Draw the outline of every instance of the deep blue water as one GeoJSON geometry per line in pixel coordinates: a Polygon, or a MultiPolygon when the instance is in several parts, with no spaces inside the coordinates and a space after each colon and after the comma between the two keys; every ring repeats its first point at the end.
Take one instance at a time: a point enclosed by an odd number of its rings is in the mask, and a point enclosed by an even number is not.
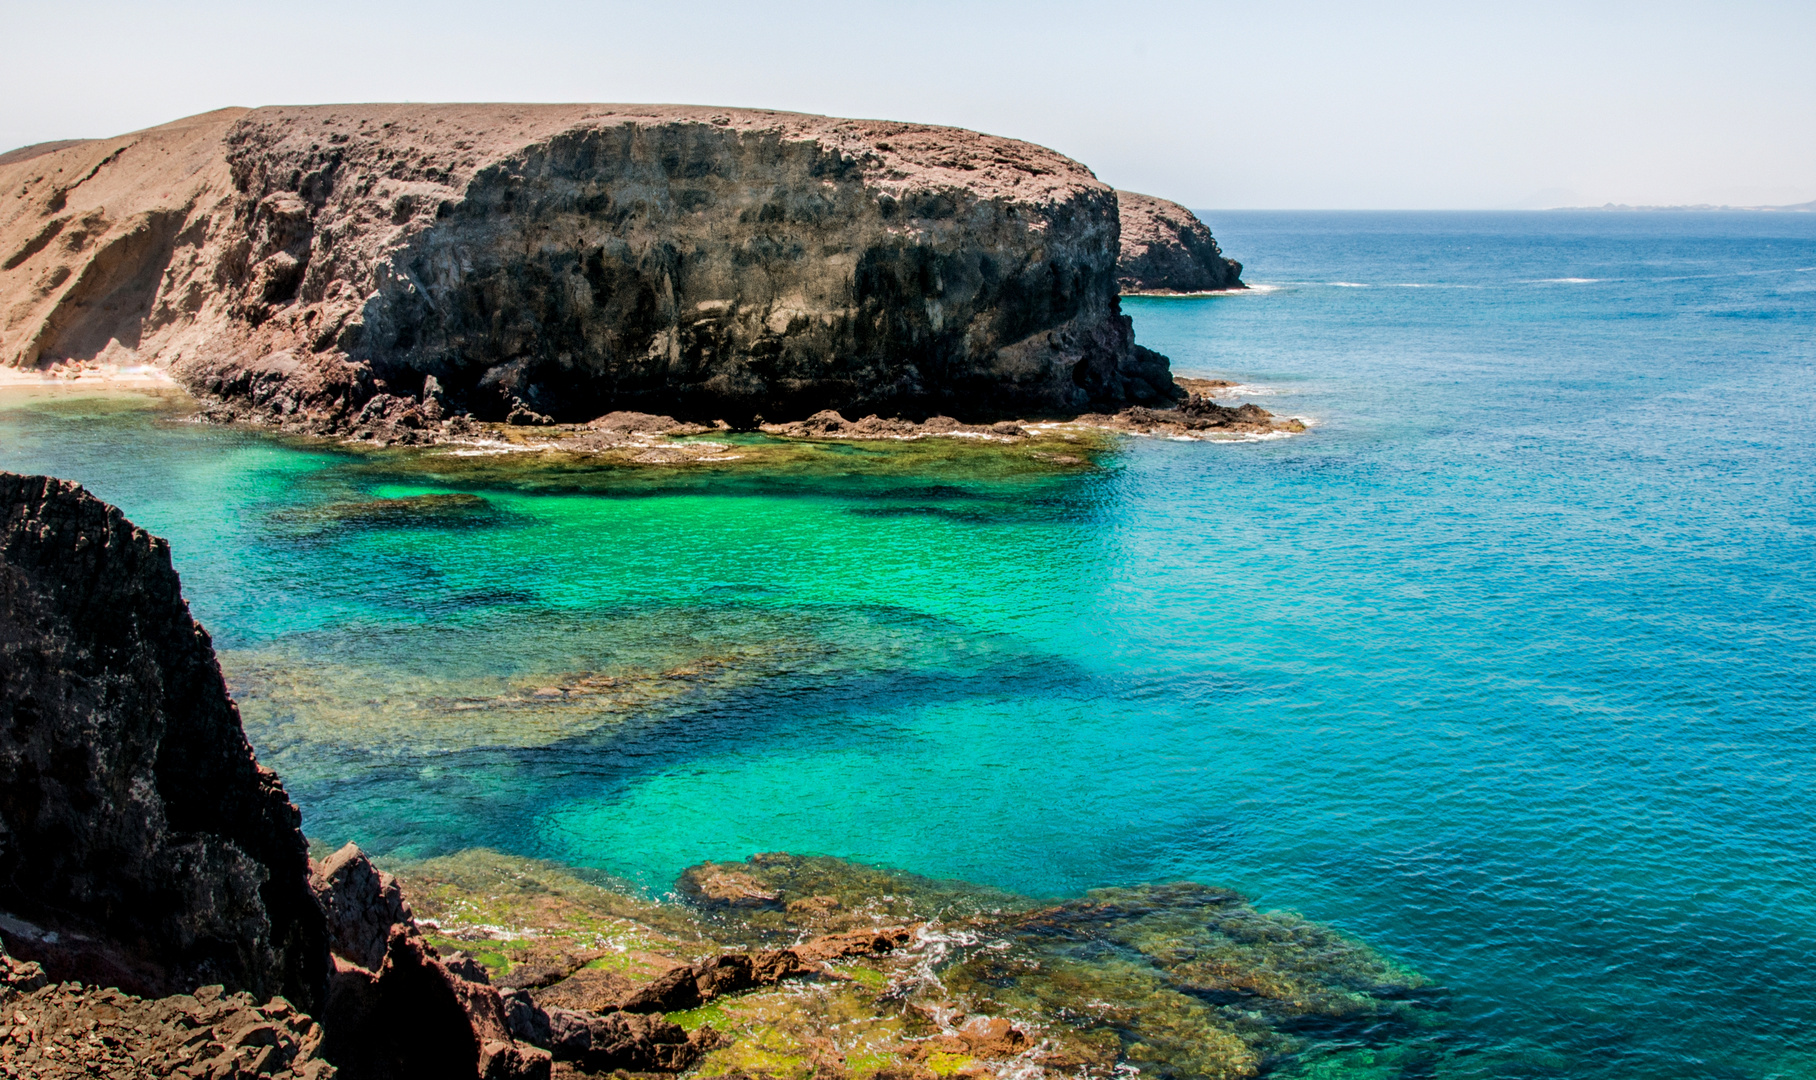
{"type": "Polygon", "coordinates": [[[480,844],[607,869],[660,891],[688,863],[774,849],[833,854],[1044,895],[1190,876],[1351,930],[1448,988],[1447,1076],[1816,1077],[1816,797],[1816,542],[1816,215],[1208,213],[1205,217],[1259,289],[1244,295],[1126,301],[1140,338],[1186,373],[1240,380],[1263,406],[1314,422],[1303,437],[1233,446],[1134,440],[1093,473],[1009,478],[829,470],[815,476],[440,483],[231,431],[156,423],[147,412],[64,402],[0,410],[0,465],[79,478],[172,542],[196,612],[215,633],[262,755],[282,771],[313,835],[410,855],[480,844]],[[301,526],[285,514],[337,500],[429,490],[483,494],[490,517],[427,526],[301,526]],[[603,713],[494,715],[468,706],[577,672],[662,673],[603,713]]]}

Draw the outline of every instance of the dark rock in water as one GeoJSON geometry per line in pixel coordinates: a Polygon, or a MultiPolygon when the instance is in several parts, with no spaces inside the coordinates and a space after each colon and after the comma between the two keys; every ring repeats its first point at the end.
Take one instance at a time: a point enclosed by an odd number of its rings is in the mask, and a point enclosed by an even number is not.
{"type": "Polygon", "coordinates": [[[959,129],[746,109],[637,105],[402,105],[232,109],[113,139],[83,142],[0,168],[0,196],[11,209],[0,229],[0,305],[13,313],[1,365],[90,359],[111,342],[130,342],[138,360],[165,367],[215,406],[209,415],[400,443],[432,441],[463,415],[518,424],[582,422],[613,408],[749,426],[835,408],[853,415],[945,411],[969,420],[1167,400],[1172,386],[1166,359],[1136,345],[1116,290],[1117,196],[1082,164],[1040,146],[959,129]],[[56,174],[96,178],[75,188],[34,182],[56,174]]]}
{"type": "Polygon", "coordinates": [[[440,493],[436,494],[337,502],[285,510],[271,515],[275,524],[306,531],[337,527],[404,528],[451,528],[480,527],[493,524],[502,517],[494,506],[483,497],[468,493],[440,493]]]}
{"type": "Polygon", "coordinates": [[[167,546],[70,482],[0,473],[0,812],[0,908],[19,918],[4,935],[9,950],[42,963],[50,974],[158,996],[216,982],[263,997],[279,993],[311,1009],[320,1000],[327,971],[324,921],[308,885],[308,861],[298,813],[275,774],[256,763],[204,630],[190,617],[167,546]]]}
{"type": "Polygon", "coordinates": [[[614,1007],[627,1012],[668,1013],[694,1008],[722,996],[779,983],[785,979],[822,974],[826,963],[858,956],[885,954],[905,946],[914,938],[915,926],[875,928],[821,936],[786,949],[765,949],[752,952],[729,952],[692,964],[685,964],[668,970],[644,986],[622,997],[614,1007]]]}
{"type": "Polygon", "coordinates": [[[1131,192],[1117,191],[1122,236],[1116,274],[1122,293],[1188,293],[1246,288],[1240,279],[1242,264],[1224,257],[1209,228],[1191,210],[1170,201],[1131,192]]]}

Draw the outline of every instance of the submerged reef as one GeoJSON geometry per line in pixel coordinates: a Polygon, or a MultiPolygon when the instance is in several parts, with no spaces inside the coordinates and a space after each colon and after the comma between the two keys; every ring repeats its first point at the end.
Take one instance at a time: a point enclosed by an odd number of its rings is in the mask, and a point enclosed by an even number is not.
{"type": "Polygon", "coordinates": [[[691,868],[677,884],[678,902],[651,903],[617,882],[568,868],[477,850],[393,867],[442,954],[471,956],[495,983],[546,1009],[578,1009],[604,1015],[657,1011],[694,1037],[694,1066],[702,1076],[827,1077],[1061,1076],[1112,1077],[1129,1071],[1173,1079],[1311,1074],[1361,1055],[1374,1063],[1370,1076],[1429,1076],[1439,1057],[1440,1010],[1426,980],[1347,936],[1288,913],[1260,911],[1232,891],[1185,883],[1099,890],[1060,904],[819,857],[773,854],[691,868]]]}
{"type": "MultiPolygon", "coordinates": [[[[306,848],[281,784],[253,759],[206,634],[188,615],[166,546],[72,484],[0,473],[7,515],[0,562],[0,640],[8,660],[0,827],[10,913],[0,920],[0,1074],[73,1077],[96,1062],[209,1078],[533,1080],[626,1073],[785,1080],[1085,1077],[1243,1078],[1276,1075],[1430,1076],[1446,1070],[1440,999],[1421,977],[1344,934],[1288,913],[1262,911],[1232,891],[1187,882],[1101,890],[1060,902],[817,856],[770,854],[688,868],[663,901],[597,874],[483,850],[377,866],[356,846],[306,848]],[[179,817],[200,804],[207,820],[179,817]]],[[[580,727],[600,723],[587,699],[622,693],[650,702],[711,672],[709,656],[677,666],[598,672],[537,689],[509,707],[578,708],[580,727]]],[[[411,503],[428,515],[485,509],[465,499],[411,503]]],[[[376,512],[355,500],[323,516],[357,524],[376,512]]],[[[727,679],[764,662],[745,656],[726,662],[727,679]]],[[[755,636],[786,651],[779,634],[755,636]]]]}

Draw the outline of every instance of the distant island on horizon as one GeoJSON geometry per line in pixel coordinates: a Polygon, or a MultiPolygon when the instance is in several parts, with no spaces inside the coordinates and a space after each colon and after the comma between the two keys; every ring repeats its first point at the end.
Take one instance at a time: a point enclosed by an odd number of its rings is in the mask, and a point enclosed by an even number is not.
{"type": "Polygon", "coordinates": [[[1816,212],[1816,200],[1788,205],[1766,205],[1740,206],[1709,204],[1638,205],[1607,203],[1597,206],[1563,206],[1547,208],[1553,210],[1636,211],[1739,211],[1762,212],[1816,212]]]}

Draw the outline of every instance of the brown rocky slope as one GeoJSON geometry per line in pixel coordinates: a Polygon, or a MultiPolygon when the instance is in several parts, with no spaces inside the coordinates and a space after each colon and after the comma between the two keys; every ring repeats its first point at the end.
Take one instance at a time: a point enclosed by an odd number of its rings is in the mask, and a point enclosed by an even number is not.
{"type": "Polygon", "coordinates": [[[482,420],[585,420],[620,407],[706,420],[799,419],[821,409],[984,418],[1166,402],[1177,396],[1165,358],[1137,346],[1116,298],[1117,195],[1076,161],[1027,143],[948,128],[748,110],[669,106],[370,105],[224,110],[117,138],[20,150],[0,158],[0,363],[23,366],[99,358],[159,365],[232,415],[330,434],[406,414],[426,425],[463,410],[482,420]]]}
{"type": "Polygon", "coordinates": [[[1192,211],[1177,203],[1133,192],[1117,191],[1120,219],[1120,253],[1116,274],[1122,293],[1192,293],[1246,288],[1240,279],[1243,264],[1224,257],[1210,230],[1192,211]]]}

